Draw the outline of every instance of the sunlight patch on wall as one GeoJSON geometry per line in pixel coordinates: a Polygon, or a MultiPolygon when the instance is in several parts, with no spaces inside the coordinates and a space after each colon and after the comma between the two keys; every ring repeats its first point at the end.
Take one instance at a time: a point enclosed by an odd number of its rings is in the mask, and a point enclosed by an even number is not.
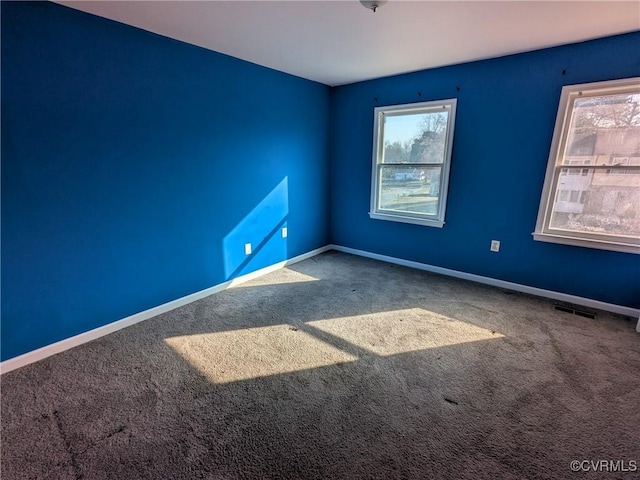
{"type": "Polygon", "coordinates": [[[226,279],[231,279],[250,270],[247,266],[259,256],[264,266],[275,264],[287,258],[287,239],[282,237],[281,228],[287,226],[288,206],[288,178],[286,177],[249,212],[223,239],[223,251],[225,274],[226,279]],[[251,244],[251,253],[247,254],[245,249],[247,244],[251,244]]]}
{"type": "Polygon", "coordinates": [[[167,338],[165,342],[212,382],[220,384],[332,365],[339,363],[354,361],[356,357],[322,341],[289,325],[272,326],[167,338]]]}
{"type": "Polygon", "coordinates": [[[408,309],[309,322],[308,325],[380,356],[386,356],[422,350],[504,337],[502,334],[445,316],[419,308],[408,309]]]}

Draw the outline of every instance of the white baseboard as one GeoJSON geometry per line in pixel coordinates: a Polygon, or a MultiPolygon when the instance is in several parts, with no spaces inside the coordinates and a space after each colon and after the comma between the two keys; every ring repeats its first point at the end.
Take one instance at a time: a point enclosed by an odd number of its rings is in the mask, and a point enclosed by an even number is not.
{"type": "Polygon", "coordinates": [[[233,279],[203,290],[180,298],[97,328],[6,360],[0,363],[0,375],[11,371],[88,342],[182,306],[240,284],[317,255],[330,250],[331,246],[325,246],[320,248],[233,279]]]}
{"type": "Polygon", "coordinates": [[[639,318],[636,330],[640,333],[640,309],[636,309],[572,295],[524,285],[454,270],[402,259],[337,245],[330,245],[331,249],[342,252],[400,265],[475,282],[530,294],[573,304],[633,317],[639,318]]]}

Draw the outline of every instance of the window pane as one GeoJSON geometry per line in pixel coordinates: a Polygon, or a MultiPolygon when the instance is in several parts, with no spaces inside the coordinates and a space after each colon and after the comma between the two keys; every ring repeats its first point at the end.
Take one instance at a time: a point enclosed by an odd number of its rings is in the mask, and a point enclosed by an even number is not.
{"type": "Polygon", "coordinates": [[[384,148],[383,163],[444,163],[445,153],[446,130],[449,112],[446,108],[438,111],[414,114],[384,115],[383,144],[384,148]]]}
{"type": "Polygon", "coordinates": [[[614,94],[588,97],[579,97],[574,100],[568,132],[566,146],[561,163],[565,165],[587,165],[592,162],[598,165],[609,165],[613,164],[614,157],[621,158],[632,156],[640,156],[640,95],[631,93],[614,94]]]}
{"type": "Polygon", "coordinates": [[[640,236],[640,169],[588,169],[587,176],[575,176],[560,174],[558,182],[558,194],[552,208],[550,228],[555,229],[603,235],[640,236]]]}
{"type": "Polygon", "coordinates": [[[640,159],[640,95],[624,93],[586,97],[579,97],[574,100],[565,151],[560,163],[563,167],[559,172],[557,201],[553,204],[549,228],[590,234],[632,236],[640,236],[640,169],[611,168],[607,169],[565,168],[592,165],[617,167],[637,164],[640,159]]]}
{"type": "Polygon", "coordinates": [[[379,210],[386,210],[419,213],[429,215],[437,215],[440,190],[441,167],[437,166],[422,167],[404,166],[383,166],[381,168],[381,182],[379,200],[379,210]]]}

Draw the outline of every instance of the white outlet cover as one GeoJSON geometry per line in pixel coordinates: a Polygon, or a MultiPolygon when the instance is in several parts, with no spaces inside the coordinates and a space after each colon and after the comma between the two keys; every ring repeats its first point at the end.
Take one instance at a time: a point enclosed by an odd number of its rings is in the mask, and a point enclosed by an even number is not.
{"type": "Polygon", "coordinates": [[[252,252],[252,248],[251,243],[246,243],[245,246],[245,253],[246,255],[250,255],[252,252]]]}
{"type": "Polygon", "coordinates": [[[491,242],[491,246],[490,248],[492,252],[499,252],[500,248],[500,241],[496,240],[492,240],[491,242]]]}

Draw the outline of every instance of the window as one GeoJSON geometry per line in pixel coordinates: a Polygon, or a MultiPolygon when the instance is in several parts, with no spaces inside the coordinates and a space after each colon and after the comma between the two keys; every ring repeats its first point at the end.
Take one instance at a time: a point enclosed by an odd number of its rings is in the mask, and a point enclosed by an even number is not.
{"type": "Polygon", "coordinates": [[[579,201],[580,195],[580,191],[576,190],[572,190],[570,194],[570,200],[568,201],[575,203],[579,201]]]}
{"type": "Polygon", "coordinates": [[[370,218],[410,223],[439,227],[443,226],[444,222],[456,105],[456,99],[387,107],[379,107],[375,109],[372,184],[370,218]]]}
{"type": "Polygon", "coordinates": [[[628,79],[579,85],[565,86],[562,91],[536,227],[534,234],[535,240],[640,254],[640,78],[628,79]]]}
{"type": "Polygon", "coordinates": [[[571,191],[567,190],[559,190],[558,193],[557,201],[560,202],[560,201],[564,202],[568,201],[569,193],[571,191]]]}

